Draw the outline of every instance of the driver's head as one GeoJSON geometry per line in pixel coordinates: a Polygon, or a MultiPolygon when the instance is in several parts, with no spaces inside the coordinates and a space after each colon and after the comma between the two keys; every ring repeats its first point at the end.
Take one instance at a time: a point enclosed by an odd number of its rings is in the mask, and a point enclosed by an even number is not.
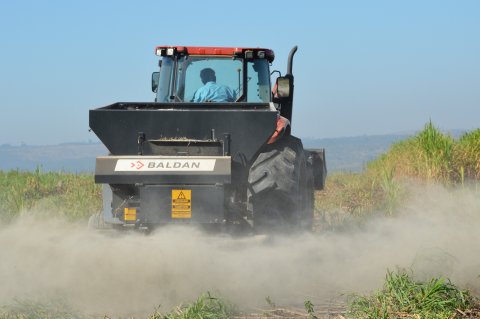
{"type": "Polygon", "coordinates": [[[201,81],[205,84],[212,81],[215,82],[216,80],[215,72],[213,69],[209,68],[203,68],[200,73],[201,81]]]}

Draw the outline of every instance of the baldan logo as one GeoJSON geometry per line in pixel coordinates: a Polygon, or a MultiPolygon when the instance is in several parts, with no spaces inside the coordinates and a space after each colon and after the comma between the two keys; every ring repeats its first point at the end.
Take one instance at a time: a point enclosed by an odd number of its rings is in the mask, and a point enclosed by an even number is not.
{"type": "Polygon", "coordinates": [[[137,168],[135,169],[139,170],[144,167],[144,166],[143,162],[139,161],[135,161],[137,162],[131,162],[131,163],[130,167],[133,168],[137,168]]]}
{"type": "Polygon", "coordinates": [[[188,158],[184,159],[180,158],[154,158],[136,159],[132,158],[130,159],[118,159],[115,166],[114,171],[119,172],[139,172],[137,173],[159,172],[194,171],[205,171],[203,172],[214,171],[215,167],[216,159],[208,159],[188,158]]]}
{"type": "Polygon", "coordinates": [[[164,161],[157,162],[151,161],[153,162],[148,162],[148,168],[151,169],[200,169],[200,162],[198,161],[177,161],[169,162],[171,161],[162,162],[164,161]]]}

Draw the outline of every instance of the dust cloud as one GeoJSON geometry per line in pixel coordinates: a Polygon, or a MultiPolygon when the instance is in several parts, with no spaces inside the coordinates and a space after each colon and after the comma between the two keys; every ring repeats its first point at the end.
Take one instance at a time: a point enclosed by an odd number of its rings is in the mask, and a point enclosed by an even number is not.
{"type": "Polygon", "coordinates": [[[86,229],[85,225],[74,224],[59,220],[42,220],[38,217],[23,217],[12,224],[0,225],[0,305],[7,305],[21,299],[39,300],[60,299],[83,313],[94,315],[130,316],[151,314],[158,305],[165,312],[182,302],[195,300],[202,292],[210,291],[221,295],[241,307],[264,306],[267,295],[278,305],[300,304],[308,298],[316,305],[329,298],[340,298],[341,294],[369,292],[382,286],[386,270],[401,267],[411,268],[419,277],[448,276],[455,283],[475,290],[480,287],[480,190],[447,190],[440,187],[416,188],[411,198],[399,214],[391,217],[377,217],[348,230],[283,237],[256,236],[243,238],[206,234],[194,229],[173,227],[161,229],[150,235],[135,234],[101,233],[86,229]]]}

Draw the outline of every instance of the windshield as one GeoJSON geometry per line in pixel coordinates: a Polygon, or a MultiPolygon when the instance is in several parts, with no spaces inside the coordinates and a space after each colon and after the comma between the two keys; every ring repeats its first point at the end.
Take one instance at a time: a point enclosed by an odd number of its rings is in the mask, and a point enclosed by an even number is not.
{"type": "Polygon", "coordinates": [[[161,65],[157,102],[270,102],[271,97],[270,86],[269,64],[266,59],[257,59],[250,61],[244,66],[243,59],[229,57],[207,56],[183,56],[178,58],[176,65],[171,57],[164,57],[161,65]],[[247,87],[243,88],[246,81],[247,87]],[[174,78],[175,68],[177,72],[174,78]]]}
{"type": "Polygon", "coordinates": [[[235,102],[242,92],[243,76],[243,60],[234,60],[230,58],[206,57],[197,57],[187,56],[179,59],[177,72],[178,72],[176,89],[178,98],[186,102],[235,102]]]}

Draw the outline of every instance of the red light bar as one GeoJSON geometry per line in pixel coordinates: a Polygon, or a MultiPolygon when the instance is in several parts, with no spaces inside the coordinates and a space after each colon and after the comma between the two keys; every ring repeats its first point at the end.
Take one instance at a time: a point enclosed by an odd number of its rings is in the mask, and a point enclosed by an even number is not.
{"type": "Polygon", "coordinates": [[[257,57],[262,57],[266,58],[271,63],[274,59],[274,53],[272,50],[263,48],[247,48],[225,47],[207,47],[173,46],[157,46],[155,49],[155,54],[164,56],[165,55],[173,55],[168,53],[176,52],[175,54],[181,53],[191,55],[207,55],[230,56],[243,55],[247,51],[252,51],[256,53],[257,57]]]}

